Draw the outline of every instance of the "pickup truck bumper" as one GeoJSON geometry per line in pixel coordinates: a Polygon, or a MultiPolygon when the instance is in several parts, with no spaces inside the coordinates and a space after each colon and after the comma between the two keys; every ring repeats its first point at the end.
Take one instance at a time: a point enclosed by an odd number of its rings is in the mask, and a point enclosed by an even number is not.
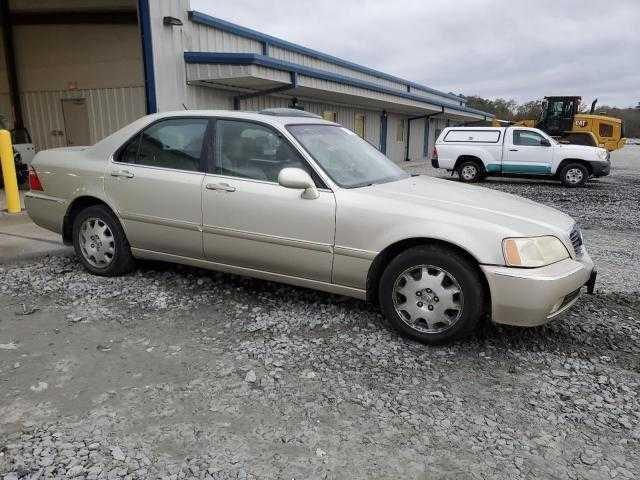
{"type": "Polygon", "coordinates": [[[439,168],[439,165],[438,158],[432,158],[431,161],[432,167],[435,168],[439,168]]]}
{"type": "Polygon", "coordinates": [[[496,323],[530,327],[544,324],[566,311],[578,300],[583,285],[595,282],[593,262],[584,248],[577,259],[567,259],[545,267],[527,269],[481,265],[490,287],[492,310],[492,320],[496,323]]]}
{"type": "Polygon", "coordinates": [[[605,176],[609,175],[610,171],[610,162],[590,162],[591,167],[593,176],[598,177],[605,176]]]}

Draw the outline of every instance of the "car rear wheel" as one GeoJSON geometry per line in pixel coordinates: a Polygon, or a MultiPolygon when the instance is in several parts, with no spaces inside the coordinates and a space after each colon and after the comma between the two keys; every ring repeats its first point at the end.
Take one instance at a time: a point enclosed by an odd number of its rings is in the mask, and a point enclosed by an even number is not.
{"type": "Polygon", "coordinates": [[[135,265],[126,236],[117,218],[108,208],[100,205],[95,205],[86,208],[79,213],[74,220],[73,227],[73,242],[75,251],[86,269],[92,273],[104,276],[117,276],[131,271],[135,265]]]}
{"type": "Polygon", "coordinates": [[[587,168],[583,165],[578,163],[570,163],[565,166],[561,171],[560,177],[562,182],[566,187],[573,188],[583,186],[587,181],[589,177],[589,172],[587,168]]]}
{"type": "Polygon", "coordinates": [[[473,161],[464,161],[459,165],[458,170],[458,174],[461,181],[467,183],[476,183],[483,179],[484,175],[484,171],[482,167],[477,162],[473,161]]]}
{"type": "Polygon", "coordinates": [[[406,336],[427,344],[439,344],[466,336],[474,330],[484,315],[485,309],[485,290],[478,270],[471,262],[454,250],[435,245],[427,245],[412,248],[400,254],[392,260],[383,273],[379,286],[379,299],[382,310],[391,325],[406,336]]]}

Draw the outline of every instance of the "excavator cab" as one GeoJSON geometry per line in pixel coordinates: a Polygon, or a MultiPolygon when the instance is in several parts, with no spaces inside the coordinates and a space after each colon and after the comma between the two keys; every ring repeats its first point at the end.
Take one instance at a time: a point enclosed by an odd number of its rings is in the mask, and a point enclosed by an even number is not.
{"type": "Polygon", "coordinates": [[[575,116],[578,112],[581,100],[581,96],[553,96],[549,97],[545,97],[541,117],[535,127],[540,129],[555,137],[560,137],[572,130],[573,121],[575,116]]]}

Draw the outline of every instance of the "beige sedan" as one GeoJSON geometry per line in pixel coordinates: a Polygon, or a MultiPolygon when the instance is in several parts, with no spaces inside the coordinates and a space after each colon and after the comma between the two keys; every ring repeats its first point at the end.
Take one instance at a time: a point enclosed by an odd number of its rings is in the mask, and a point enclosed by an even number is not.
{"type": "Polygon", "coordinates": [[[474,186],[408,174],[351,131],[304,112],[278,109],[256,113],[217,111],[168,112],[144,117],[94,145],[39,152],[33,161],[26,203],[29,214],[37,224],[61,234],[64,241],[72,245],[87,270],[98,275],[121,275],[133,270],[136,258],[168,261],[292,284],[377,302],[392,325],[406,335],[426,343],[438,343],[467,335],[486,317],[498,323],[526,326],[540,325],[562,313],[576,301],[584,284],[594,280],[593,266],[574,221],[561,212],[518,197],[474,186]]]}

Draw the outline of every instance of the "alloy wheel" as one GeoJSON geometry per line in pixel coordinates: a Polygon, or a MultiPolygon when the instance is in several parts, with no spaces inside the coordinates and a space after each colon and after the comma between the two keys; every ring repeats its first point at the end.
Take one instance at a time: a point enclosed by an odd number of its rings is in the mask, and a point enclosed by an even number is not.
{"type": "Polygon", "coordinates": [[[567,182],[574,185],[579,183],[583,181],[584,175],[581,169],[577,168],[571,168],[566,172],[565,177],[567,182]]]}
{"type": "Polygon", "coordinates": [[[461,169],[461,174],[464,179],[468,181],[472,180],[476,178],[478,174],[478,170],[476,166],[472,165],[466,165],[461,169]]]}
{"type": "Polygon", "coordinates": [[[432,334],[444,332],[453,326],[461,317],[463,310],[463,300],[462,291],[456,278],[448,272],[439,267],[431,265],[418,265],[407,269],[398,276],[393,286],[393,301],[395,310],[399,317],[411,328],[419,332],[432,334]]]}
{"type": "Polygon", "coordinates": [[[110,228],[102,219],[91,217],[84,220],[81,225],[79,231],[79,243],[80,249],[84,258],[88,263],[97,268],[105,268],[109,266],[114,259],[115,251],[115,240],[112,232],[110,228]]]}

